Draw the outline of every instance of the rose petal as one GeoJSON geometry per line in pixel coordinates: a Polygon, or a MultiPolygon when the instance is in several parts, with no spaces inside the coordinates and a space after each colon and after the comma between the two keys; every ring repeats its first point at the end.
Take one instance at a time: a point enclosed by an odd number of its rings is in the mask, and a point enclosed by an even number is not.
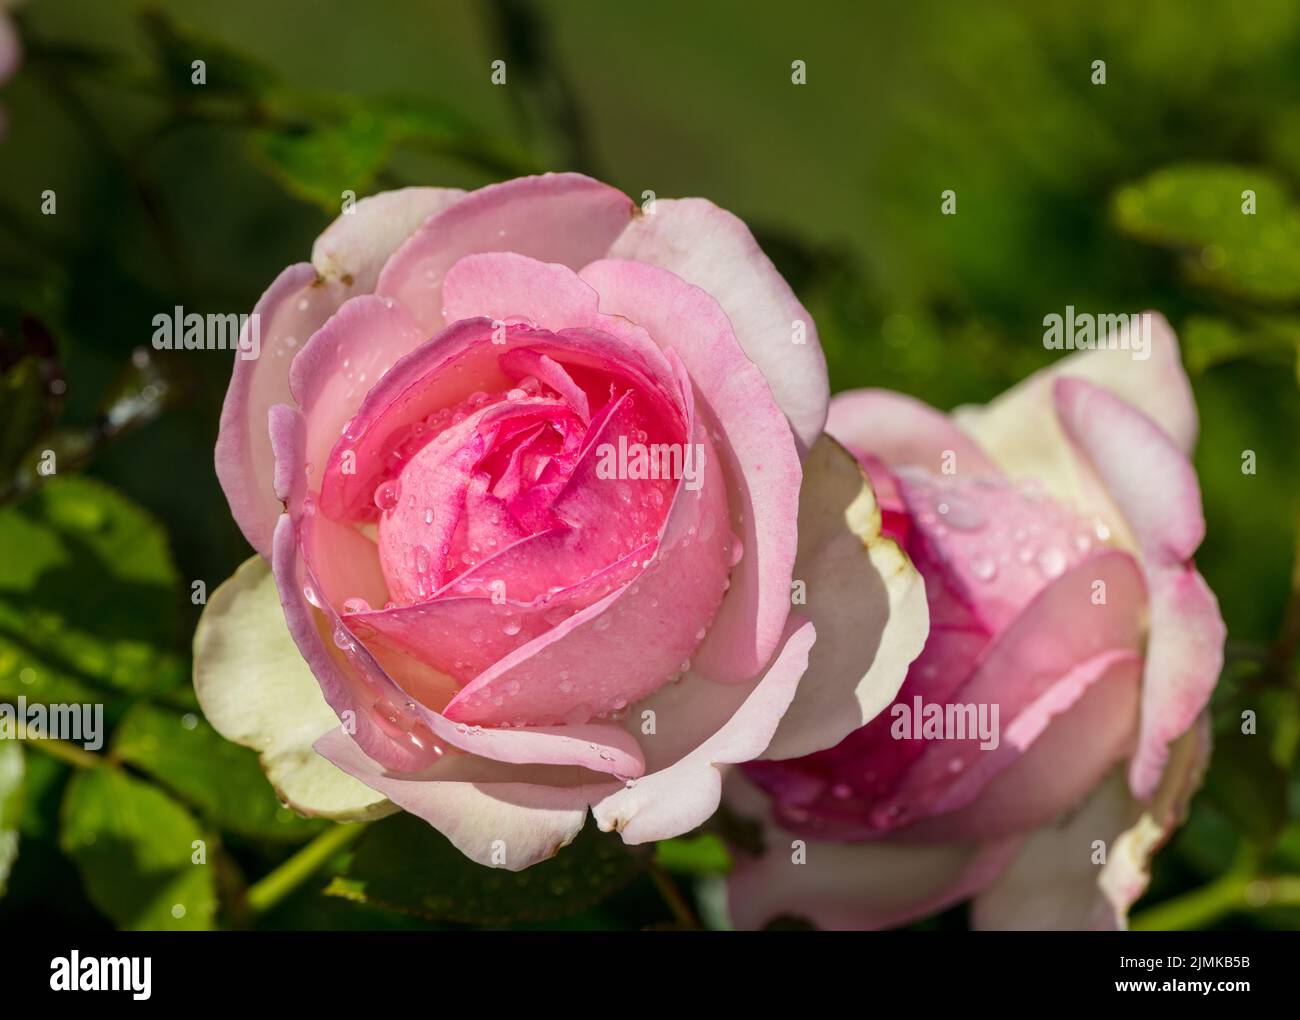
{"type": "MultiPolygon", "coordinates": [[[[1016,719],[1062,678],[1097,654],[1111,650],[1138,651],[1145,589],[1133,557],[1114,549],[1094,556],[1068,571],[1044,589],[985,651],[972,674],[958,691],[955,700],[968,705],[998,704],[1000,719],[1016,719]],[[1106,600],[1098,605],[1094,600],[1100,590],[1106,600]]],[[[875,808],[895,829],[933,812],[954,810],[976,797],[999,762],[986,756],[978,739],[922,741],[920,752],[893,793],[875,808]]]]}
{"type": "Polygon", "coordinates": [[[447,323],[467,318],[483,317],[503,322],[525,320],[534,326],[554,331],[576,326],[596,324],[598,313],[597,294],[569,268],[561,264],[541,262],[513,252],[505,251],[468,255],[456,262],[446,273],[442,286],[443,314],[447,323]]]}
{"type": "Polygon", "coordinates": [[[576,269],[597,258],[602,257],[632,217],[634,207],[625,194],[580,174],[562,173],[515,179],[476,190],[426,222],[391,258],[380,275],[375,293],[396,298],[428,331],[436,331],[451,321],[443,316],[442,283],[449,269],[464,256],[480,252],[509,251],[576,269]]]}
{"type": "Polygon", "coordinates": [[[805,461],[798,522],[799,555],[793,575],[806,586],[807,603],[796,608],[815,623],[819,639],[812,650],[807,671],[763,758],[796,758],[834,745],[885,708],[894,698],[927,638],[928,620],[924,581],[894,542],[880,536],[880,515],[870,486],[850,453],[825,434],[813,447],[805,461]]]}
{"type": "Polygon", "coordinates": [[[713,296],[666,270],[627,260],[604,260],[585,267],[579,275],[599,291],[601,312],[633,319],[661,346],[672,349],[683,362],[698,395],[698,405],[726,461],[732,522],[746,551],[733,573],[723,606],[695,657],[697,668],[717,680],[736,682],[754,677],[772,657],[790,608],[788,594],[794,557],[800,475],[799,458],[788,423],[773,398],[769,383],[738,343],[727,316],[713,296]]]}
{"type": "Polygon", "coordinates": [[[367,393],[395,362],[415,348],[425,338],[423,332],[399,306],[368,294],[349,299],[310,338],[291,363],[290,390],[303,412],[307,425],[307,447],[310,484],[317,489],[322,470],[346,423],[355,415],[367,393]]]}
{"type": "MultiPolygon", "coordinates": [[[[813,623],[791,616],[781,648],[765,674],[755,684],[731,717],[697,746],[667,766],[638,780],[635,785],[606,797],[592,808],[601,830],[620,832],[625,843],[634,844],[675,837],[700,825],[717,809],[721,794],[721,773],[718,766],[746,761],[760,754],[769,742],[801,679],[816,635],[813,623]]],[[[741,690],[740,685],[730,685],[726,695],[741,690]]]]}
{"type": "Polygon", "coordinates": [[[1009,476],[1035,478],[1055,497],[1080,509],[1095,502],[1084,481],[1078,478],[1053,403],[1053,387],[1059,379],[1078,378],[1106,388],[1154,420],[1172,439],[1175,447],[1189,454],[1197,432],[1197,415],[1189,383],[1181,365],[1176,338],[1164,318],[1152,312],[1152,354],[1147,361],[1137,361],[1125,350],[1080,351],[1033,375],[983,407],[959,407],[952,414],[959,427],[975,439],[1009,476]]]}
{"type": "Polygon", "coordinates": [[[973,926],[986,930],[1040,930],[1111,929],[1127,927],[1127,912],[1149,884],[1150,858],[1181,821],[1192,793],[1198,787],[1208,753],[1208,728],[1198,724],[1173,746],[1163,780],[1147,809],[1134,799],[1119,768],[1078,808],[1067,812],[1053,825],[1034,831],[1001,878],[976,898],[972,914],[973,926]],[[1093,864],[1099,842],[1105,849],[1105,865],[1093,864]]]}
{"type": "Polygon", "coordinates": [[[260,352],[257,358],[244,358],[247,349],[235,352],[235,364],[224,405],[215,455],[217,473],[235,518],[252,547],[270,559],[272,534],[280,508],[271,491],[273,459],[264,428],[269,407],[290,401],[289,373],[296,354],[349,296],[365,292],[376,278],[379,265],[431,211],[454,202],[458,194],[450,189],[405,189],[360,201],[351,214],[342,214],[319,238],[313,252],[313,263],[291,265],[272,283],[253,309],[260,324],[260,352]]]}
{"type": "Polygon", "coordinates": [[[1070,671],[1008,725],[1003,726],[998,747],[984,752],[976,768],[993,776],[975,799],[956,811],[935,814],[898,834],[899,841],[927,843],[986,840],[1021,832],[1047,823],[1088,794],[1116,764],[1130,756],[1135,739],[1142,659],[1132,651],[1104,652],[1070,671]]]}
{"type": "Polygon", "coordinates": [[[1214,596],[1189,560],[1205,533],[1200,494],[1194,469],[1175,443],[1155,422],[1107,391],[1078,379],[1062,379],[1056,383],[1055,400],[1063,431],[1112,496],[1139,547],[1150,593],[1150,626],[1139,747],[1130,767],[1130,781],[1137,798],[1150,797],[1164,768],[1169,744],[1186,731],[1208,702],[1221,670],[1226,631],[1214,596]]]}
{"type": "Polygon", "coordinates": [[[861,389],[838,393],[831,399],[826,431],[846,446],[858,458],[874,457],[888,468],[917,467],[935,475],[974,478],[1000,475],[1001,471],[989,456],[946,415],[909,396],[882,389],[861,389]]]}
{"type": "MultiPolygon", "coordinates": [[[[696,421],[693,443],[704,449],[704,469],[699,488],[693,491],[678,485],[654,555],[633,584],[621,588],[494,664],[462,690],[445,711],[451,719],[488,724],[519,718],[527,720],[562,719],[585,706],[589,713],[620,711],[665,683],[698,648],[719,606],[730,559],[730,545],[718,536],[705,539],[706,522],[725,518],[725,495],[718,457],[696,421]]],[[[588,532],[620,511],[617,506],[593,517],[579,533],[588,532]]],[[[586,490],[601,486],[612,489],[609,481],[589,480],[586,490]]],[[[560,500],[556,510],[565,520],[574,517],[560,500]]]]}
{"type": "Polygon", "coordinates": [[[234,575],[211,594],[194,635],[194,684],[204,715],[224,737],[259,752],[265,773],[280,797],[302,814],[346,820],[368,820],[392,812],[385,798],[334,767],[313,751],[312,744],[324,733],[337,727],[337,718],[321,694],[320,687],[287,631],[269,565],[259,556],[242,563],[234,575]]]}
{"type": "Polygon", "coordinates": [[[341,214],[317,239],[312,248],[312,263],[323,278],[345,281],[350,277],[353,294],[370,294],[374,289],[381,269],[392,253],[422,224],[438,213],[452,206],[466,194],[460,188],[406,187],[362,198],[347,212],[341,214]]]}
{"type": "MultiPolygon", "coordinates": [[[[798,838],[772,824],[763,825],[764,852],[758,857],[740,856],[728,881],[728,908],[737,929],[757,929],[779,917],[802,917],[827,930],[875,930],[896,926],[941,911],[988,886],[1012,860],[1020,840],[1008,839],[989,844],[951,844],[939,846],[899,846],[878,842],[830,843],[798,838]]],[[[732,802],[731,778],[727,801],[732,802]]]]}
{"type": "Polygon", "coordinates": [[[810,449],[825,424],[829,392],[825,360],[811,316],[804,308],[740,219],[703,199],[656,200],[653,213],[635,217],[608,250],[609,257],[635,260],[666,269],[709,294],[722,307],[743,350],[769,383],[774,398],[790,422],[803,453],[810,449]],[[797,343],[795,329],[803,327],[805,341],[797,343]]]}
{"type": "Polygon", "coordinates": [[[281,507],[273,489],[274,457],[266,427],[269,408],[291,400],[288,380],[292,356],[336,309],[343,296],[338,285],[317,285],[316,270],[308,263],[299,263],[282,272],[257,302],[253,313],[260,324],[260,349],[258,358],[243,357],[254,350],[241,332],[241,349],[235,352],[233,372],[223,406],[215,455],[216,472],[235,519],[250,544],[264,557],[270,558],[272,533],[281,507]]]}
{"type": "Polygon", "coordinates": [[[576,837],[585,823],[588,807],[620,785],[612,782],[558,785],[522,782],[438,779],[440,766],[421,776],[406,776],[388,772],[366,757],[346,735],[336,728],[319,739],[316,749],[341,769],[388,797],[394,804],[418,816],[443,833],[461,853],[480,864],[516,872],[551,857],[576,837]]]}

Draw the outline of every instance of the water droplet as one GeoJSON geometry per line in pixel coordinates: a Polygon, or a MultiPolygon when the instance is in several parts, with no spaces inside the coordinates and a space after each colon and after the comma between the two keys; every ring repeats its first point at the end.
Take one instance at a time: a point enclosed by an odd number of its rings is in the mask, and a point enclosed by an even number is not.
{"type": "Polygon", "coordinates": [[[320,608],[320,603],[314,589],[309,585],[303,587],[303,594],[308,603],[317,608],[320,608]]]}
{"type": "Polygon", "coordinates": [[[985,557],[977,557],[970,562],[970,569],[973,576],[980,581],[990,581],[997,575],[997,565],[992,559],[985,557]]]}
{"type": "Polygon", "coordinates": [[[387,480],[375,488],[373,499],[376,507],[382,511],[388,512],[394,509],[397,505],[400,495],[398,483],[394,480],[387,480]]]}
{"type": "Polygon", "coordinates": [[[365,599],[358,597],[352,597],[345,600],[342,605],[344,614],[365,613],[371,611],[371,607],[365,599]]]}
{"type": "Polygon", "coordinates": [[[513,636],[518,634],[521,629],[521,623],[518,617],[508,617],[503,626],[503,632],[508,636],[513,636]]]}
{"type": "Polygon", "coordinates": [[[977,506],[966,500],[949,497],[947,503],[939,504],[938,510],[944,517],[944,522],[948,527],[962,531],[973,531],[982,528],[985,523],[985,518],[977,506]]]}
{"type": "Polygon", "coordinates": [[[1040,572],[1046,577],[1050,579],[1058,577],[1065,571],[1067,564],[1067,558],[1064,552],[1057,548],[1049,547],[1039,553],[1036,560],[1040,572]]]}

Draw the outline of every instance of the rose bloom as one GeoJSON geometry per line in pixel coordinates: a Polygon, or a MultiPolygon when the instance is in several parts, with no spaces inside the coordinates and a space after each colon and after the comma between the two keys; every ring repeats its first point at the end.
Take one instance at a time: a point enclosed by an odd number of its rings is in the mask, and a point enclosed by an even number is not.
{"type": "Polygon", "coordinates": [[[761,856],[743,856],[730,884],[730,906],[737,925],[755,928],[780,915],[799,915],[827,928],[875,928],[903,924],[973,896],[972,924],[997,929],[1120,927],[1147,883],[1149,858],[1177,825],[1209,754],[1203,712],[1220,671],[1225,631],[1215,598],[1191,562],[1205,531],[1197,480],[1188,458],[1197,430],[1196,410],[1171,329],[1153,314],[1150,360],[1134,360],[1126,349],[1081,351],[1030,378],[987,406],[943,414],[900,394],[876,390],[846,392],[833,399],[827,430],[847,445],[869,471],[884,511],[884,531],[902,544],[925,579],[932,629],[893,706],[834,747],[796,760],[752,763],[727,787],[730,806],[765,823],[761,856]],[[933,728],[941,710],[948,729],[933,728]]]}
{"type": "Polygon", "coordinates": [[[307,262],[286,269],[256,305],[261,347],[245,334],[223,411],[215,465],[235,518],[258,554],[212,596],[195,637],[195,685],[207,716],[226,737],[257,749],[282,798],[304,813],[358,820],[401,808],[425,818],[472,859],[517,870],[551,855],[577,835],[590,808],[600,826],[634,843],[674,836],[698,826],[718,807],[722,767],[770,752],[796,756],[833,745],[890,701],[923,643],[928,620],[921,579],[880,529],[870,491],[853,459],[820,434],[829,402],[824,360],[810,318],[739,220],[704,200],[661,200],[643,212],[617,190],[577,174],[511,180],[473,192],[418,187],[366,198],[325,230],[307,262]]]}

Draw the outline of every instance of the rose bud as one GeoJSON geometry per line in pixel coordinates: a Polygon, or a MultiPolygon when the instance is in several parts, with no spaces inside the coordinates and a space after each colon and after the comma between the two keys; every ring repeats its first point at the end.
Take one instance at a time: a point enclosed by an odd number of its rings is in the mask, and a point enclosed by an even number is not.
{"type": "Polygon", "coordinates": [[[833,747],[796,760],[755,762],[727,786],[730,807],[763,822],[765,853],[743,856],[730,881],[730,907],[737,925],[756,928],[781,915],[802,916],[825,928],[876,928],[903,924],[972,897],[975,927],[1006,929],[1120,927],[1147,883],[1150,856],[1178,823],[1209,753],[1203,713],[1220,671],[1225,631],[1217,603],[1191,559],[1205,532],[1199,488],[1189,457],[1197,429],[1196,410],[1171,329],[1154,315],[1150,360],[1134,360],[1127,345],[1076,353],[981,408],[961,408],[948,417],[904,395],[871,389],[844,393],[833,399],[827,430],[854,452],[870,475],[884,512],[884,531],[902,544],[924,577],[933,629],[892,706],[833,747]]]}

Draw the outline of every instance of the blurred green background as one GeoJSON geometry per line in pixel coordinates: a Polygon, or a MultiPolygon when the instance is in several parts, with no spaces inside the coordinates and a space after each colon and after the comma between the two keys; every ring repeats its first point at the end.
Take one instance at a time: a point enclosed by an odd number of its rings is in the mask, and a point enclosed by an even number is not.
{"type": "MultiPolygon", "coordinates": [[[[220,740],[199,716],[188,680],[196,580],[212,591],[250,552],[231,520],[210,463],[230,354],[146,351],[158,311],[246,312],[282,266],[304,259],[347,188],[360,195],[404,184],[474,185],[545,169],[586,170],[635,197],[703,195],[745,218],[815,317],[837,389],[873,384],[911,392],[941,407],[987,399],[1055,356],[1040,343],[1048,312],[1161,310],[1177,328],[1202,415],[1199,467],[1209,532],[1198,563],[1219,597],[1230,629],[1228,665],[1215,702],[1216,757],[1187,825],[1161,856],[1138,925],[1300,928],[1300,698],[1296,531],[1300,492],[1300,399],[1300,6],[1289,2],[858,3],[385,2],[33,0],[16,9],[27,60],[0,94],[9,125],[0,166],[0,699],[105,702],[113,736],[98,757],[50,742],[0,745],[0,924],[94,927],[423,927],[461,924],[632,928],[718,923],[718,885],[728,857],[714,834],[633,852],[590,832],[556,860],[514,877],[467,865],[424,825],[396,817],[362,830],[300,819],[277,804],[251,753],[220,740]],[[59,454],[54,478],[35,472],[43,449],[59,454]],[[1259,734],[1240,734],[1242,710],[1257,712],[1259,734]],[[957,193],[957,215],[939,214],[944,189],[957,193]],[[807,84],[791,84],[791,61],[806,61],[807,84]],[[489,81],[495,59],[507,61],[507,85],[489,81]],[[192,60],[206,61],[207,84],[191,84],[192,60]],[[1257,193],[1256,215],[1241,214],[1244,189],[1257,193]]],[[[964,927],[963,907],[920,926],[964,927]]]]}

